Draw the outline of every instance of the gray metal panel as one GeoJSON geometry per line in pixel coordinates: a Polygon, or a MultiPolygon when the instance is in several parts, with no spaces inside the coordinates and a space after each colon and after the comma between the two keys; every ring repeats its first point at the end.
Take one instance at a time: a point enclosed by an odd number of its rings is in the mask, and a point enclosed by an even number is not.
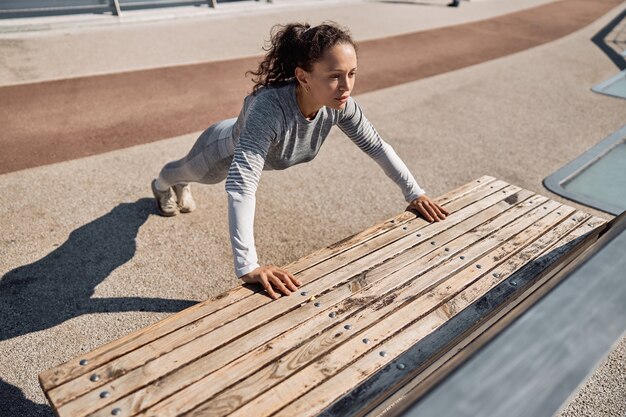
{"type": "Polygon", "coordinates": [[[592,86],[592,91],[598,93],[620,98],[626,99],[626,69],[616,75],[593,87],[592,86]]]}
{"type": "Polygon", "coordinates": [[[113,2],[110,0],[4,0],[0,2],[0,18],[9,18],[64,14],[79,13],[97,13],[112,12],[113,2]]]}
{"type": "Polygon", "coordinates": [[[557,412],[626,331],[626,232],[622,218],[620,228],[614,232],[617,236],[606,236],[603,248],[580,266],[557,287],[404,413],[404,417],[445,416],[458,417],[491,416],[515,417],[519,416],[548,417],[557,412]]]}
{"type": "Polygon", "coordinates": [[[566,198],[597,209],[616,215],[622,212],[625,209],[567,190],[563,186],[568,180],[574,177],[596,161],[616,146],[626,140],[626,126],[623,127],[587,151],[577,158],[561,168],[551,175],[544,179],[543,183],[546,188],[551,191],[566,198]]]}

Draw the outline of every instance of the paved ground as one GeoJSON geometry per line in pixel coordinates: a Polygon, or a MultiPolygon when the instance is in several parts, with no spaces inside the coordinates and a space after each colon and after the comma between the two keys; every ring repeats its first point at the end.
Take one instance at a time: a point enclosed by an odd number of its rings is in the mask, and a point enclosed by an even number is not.
{"type": "MultiPolygon", "coordinates": [[[[563,201],[542,188],[542,179],[623,125],[626,102],[592,93],[589,87],[617,73],[617,66],[590,40],[624,10],[624,2],[605,0],[594,1],[596,15],[590,19],[588,2],[572,0],[566,2],[485,0],[450,9],[433,2],[363,2],[306,4],[302,9],[283,6],[279,9],[211,14],[176,20],[21,33],[11,32],[0,35],[2,85],[13,85],[143,69],[253,56],[273,23],[308,18],[312,23],[330,18],[350,27],[359,41],[446,27],[452,34],[461,29],[450,24],[475,22],[508,13],[544,5],[571,14],[581,25],[542,42],[528,43],[563,23],[546,21],[535,26],[537,36],[520,35],[519,39],[528,49],[458,69],[451,68],[361,92],[359,83],[356,98],[383,137],[391,143],[429,194],[436,196],[486,173],[563,201]]],[[[182,156],[199,133],[195,132],[130,147],[0,175],[0,297],[0,311],[3,318],[0,343],[0,404],[10,404],[6,416],[52,416],[37,382],[37,373],[236,285],[227,233],[225,193],[221,185],[194,188],[199,211],[170,220],[155,216],[148,183],[165,161],[182,156]]],[[[285,264],[403,210],[402,197],[381,171],[338,131],[333,133],[316,161],[281,172],[265,172],[259,187],[255,234],[261,261],[285,264]]],[[[626,413],[626,338],[622,340],[562,412],[561,416],[612,416],[626,413]]],[[[56,104],[56,116],[25,116],[24,131],[80,112],[87,106],[106,108],[95,102],[67,108],[56,104]]],[[[64,136],[96,142],[87,130],[67,122],[58,143],[62,149],[64,136]]],[[[3,150],[20,141],[2,134],[3,150]]],[[[464,38],[450,36],[450,49],[464,38]]],[[[117,103],[118,112],[126,111],[125,98],[117,103]]],[[[583,210],[608,218],[605,214],[577,205],[583,210]]],[[[48,106],[48,96],[40,97],[40,107],[48,106]]],[[[207,93],[208,104],[218,100],[207,93]]],[[[48,142],[43,129],[41,144],[48,142]]]]}

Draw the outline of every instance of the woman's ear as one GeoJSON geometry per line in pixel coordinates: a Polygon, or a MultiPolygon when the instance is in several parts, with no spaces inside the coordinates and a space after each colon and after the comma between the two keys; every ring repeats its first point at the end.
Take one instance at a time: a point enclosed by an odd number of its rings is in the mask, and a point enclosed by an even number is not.
{"type": "Polygon", "coordinates": [[[307,86],[308,88],[308,82],[309,74],[305,70],[300,67],[296,67],[295,72],[295,77],[296,79],[302,87],[306,89],[307,86]]]}

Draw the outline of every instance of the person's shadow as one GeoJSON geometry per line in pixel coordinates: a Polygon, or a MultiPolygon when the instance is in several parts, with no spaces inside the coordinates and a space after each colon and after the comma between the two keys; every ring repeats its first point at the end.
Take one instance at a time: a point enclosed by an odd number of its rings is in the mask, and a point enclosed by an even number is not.
{"type": "Polygon", "coordinates": [[[135,239],[139,229],[151,214],[155,213],[153,199],[144,198],[132,203],[121,203],[107,214],[73,231],[66,242],[43,258],[30,264],[19,267],[7,273],[0,281],[0,341],[50,328],[72,318],[88,313],[134,311],[177,312],[196,303],[195,301],[154,298],[127,297],[115,298],[91,298],[97,285],[107,278],[112,271],[132,259],[136,250],[135,239]]]}

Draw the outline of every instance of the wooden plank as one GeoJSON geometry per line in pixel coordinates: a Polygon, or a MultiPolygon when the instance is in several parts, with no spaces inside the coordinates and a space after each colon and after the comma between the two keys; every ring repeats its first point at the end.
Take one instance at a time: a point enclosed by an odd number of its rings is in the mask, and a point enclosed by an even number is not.
{"type": "MultiPolygon", "coordinates": [[[[507,267],[511,267],[513,271],[540,255],[541,251],[549,248],[562,237],[563,231],[568,232],[581,223],[580,219],[573,222],[562,222],[547,233],[503,264],[503,268],[499,270],[506,275],[484,279],[466,278],[464,273],[457,274],[448,281],[434,290],[431,297],[420,297],[420,308],[437,307],[434,311],[406,327],[399,336],[389,338],[375,349],[311,391],[299,397],[279,412],[275,416],[312,416],[344,394],[346,385],[355,386],[393,360],[396,356],[438,329],[460,313],[468,306],[476,302],[477,307],[476,312],[472,318],[472,322],[481,323],[485,318],[484,311],[493,303],[482,297],[506,276],[507,267]],[[463,282],[459,293],[453,282],[463,282]],[[380,351],[388,352],[387,357],[379,356],[380,351]],[[468,281],[474,283],[465,287],[468,281]]],[[[488,268],[498,266],[493,255],[489,254],[478,261],[488,268]]],[[[467,335],[455,330],[450,333],[452,344],[467,335]]],[[[438,345],[438,349],[429,353],[446,351],[448,346],[438,345]]],[[[476,271],[473,267],[466,271],[473,275],[476,271]]],[[[336,366],[340,369],[341,365],[326,364],[326,368],[336,366]]],[[[490,270],[480,274],[489,278],[490,270]]],[[[507,305],[506,300],[493,306],[507,305]]],[[[562,255],[560,252],[553,260],[562,255]]],[[[293,385],[300,381],[291,381],[293,385]]],[[[284,389],[281,396],[284,400],[284,389]]],[[[542,269],[533,271],[539,273],[542,269]]]]}
{"type": "MultiPolygon", "coordinates": [[[[427,274],[428,281],[420,280],[414,285],[420,284],[423,286],[428,286],[432,284],[433,280],[437,280],[438,276],[442,275],[444,276],[448,276],[455,273],[459,266],[453,265],[451,270],[444,272],[437,270],[433,273],[427,274]]],[[[237,416],[240,412],[242,416],[246,414],[245,413],[249,412],[253,409],[259,412],[264,411],[260,414],[270,411],[263,409],[260,410],[256,407],[260,404],[254,404],[248,408],[244,407],[243,411],[237,411],[237,416]]],[[[207,406],[202,408],[198,410],[198,413],[206,412],[210,408],[214,411],[218,405],[215,401],[211,401],[207,406]]],[[[250,395],[255,395],[259,392],[265,392],[270,386],[255,386],[253,390],[250,390],[250,395]]],[[[481,246],[482,251],[490,250],[489,244],[493,244],[497,241],[492,241],[486,244],[486,239],[482,239],[477,246],[481,246]]],[[[305,350],[309,350],[314,349],[315,344],[316,346],[324,345],[327,341],[322,342],[320,341],[313,341],[305,350]]],[[[374,312],[369,310],[369,314],[361,314],[357,320],[366,320],[368,316],[371,317],[374,312]]],[[[406,296],[411,296],[411,293],[405,292],[410,289],[414,290],[413,294],[415,293],[415,289],[406,287],[397,294],[403,294],[406,296]]],[[[254,376],[258,376],[259,382],[266,381],[267,379],[267,375],[263,376],[258,371],[254,376]]],[[[240,391],[232,395],[233,398],[229,401],[232,403],[235,398],[239,398],[243,395],[240,391]]],[[[223,400],[223,406],[228,406],[229,402],[228,395],[223,400]]],[[[388,300],[383,300],[383,304],[387,303],[387,306],[382,306],[385,307],[393,308],[397,307],[393,305],[389,306],[388,300]]],[[[287,356],[282,364],[288,364],[292,362],[287,356]]],[[[443,248],[440,248],[443,256],[449,256],[449,252],[445,252],[443,248]]],[[[279,374],[283,374],[286,372],[278,372],[275,370],[273,370],[272,375],[279,374]]],[[[405,272],[405,274],[409,274],[409,278],[412,276],[410,272],[405,272]]],[[[378,311],[382,310],[381,306],[379,305],[375,307],[380,309],[378,311]]],[[[396,299],[400,299],[401,295],[396,295],[396,299]]],[[[271,397],[268,401],[271,405],[272,402],[271,397]]],[[[384,314],[388,312],[388,310],[384,310],[384,314]]],[[[460,260],[462,263],[467,261],[460,260]]],[[[389,320],[385,319],[385,323],[389,320]]],[[[229,393],[233,391],[230,389],[229,393]]],[[[523,223],[521,226],[518,227],[523,227],[523,223]]],[[[267,384],[269,385],[272,381],[267,384]]],[[[468,262],[470,259],[468,257],[468,262]]],[[[355,319],[350,319],[353,321],[355,319]]],[[[278,390],[280,391],[280,387],[278,390]]]]}
{"type": "MultiPolygon", "coordinates": [[[[441,327],[440,319],[458,317],[459,307],[493,288],[472,264],[483,258],[488,262],[480,268],[495,268],[537,240],[542,241],[541,232],[549,236],[573,209],[490,177],[485,177],[447,194],[446,206],[454,212],[445,222],[430,224],[406,212],[376,226],[291,264],[305,285],[300,290],[309,292],[305,298],[297,294],[274,301],[245,287],[238,287],[215,299],[218,310],[211,310],[211,300],[192,307],[149,328],[105,346],[84,366],[68,366],[82,357],[40,375],[51,388],[47,394],[61,417],[98,416],[111,415],[112,409],[119,407],[123,416],[212,415],[268,415],[277,411],[281,415],[307,415],[321,411],[354,386],[334,378],[345,371],[348,360],[360,365],[373,345],[404,338],[395,323],[389,328],[389,319],[411,327],[411,321],[420,320],[441,327]],[[360,332],[377,334],[372,345],[363,348],[355,330],[342,329],[348,321],[360,332]],[[445,300],[451,294],[466,294],[457,304],[445,300]],[[307,408],[300,397],[321,405],[317,409],[307,408]],[[306,301],[312,294],[321,304],[319,308],[306,301]],[[332,384],[337,396],[329,395],[323,389],[332,384]],[[329,310],[341,315],[335,320],[328,318],[329,310]],[[315,385],[320,385],[323,399],[318,400],[315,385]],[[419,311],[418,299],[431,309],[419,311]],[[88,379],[96,373],[101,378],[94,383],[88,379]],[[110,393],[104,398],[99,398],[102,391],[110,393]]],[[[358,376],[363,382],[381,367],[367,374],[360,369],[358,376]]]]}
{"type": "MultiPolygon", "coordinates": [[[[280,305],[267,303],[267,297],[258,297],[258,305],[268,307],[270,310],[256,309],[253,317],[245,310],[254,310],[248,305],[242,308],[241,303],[228,306],[215,314],[196,321],[193,326],[184,327],[127,354],[114,362],[95,369],[90,374],[86,374],[47,392],[53,403],[62,406],[82,394],[87,392],[137,368],[152,359],[166,354],[200,336],[206,336],[202,351],[206,354],[207,346],[218,347],[237,336],[257,327],[277,316],[281,316],[301,302],[301,300],[292,299],[291,304],[278,311],[280,305]],[[237,317],[221,327],[217,327],[228,317],[237,317]],[[96,382],[89,381],[92,374],[99,375],[100,379],[96,382]],[[259,317],[259,312],[266,312],[263,317],[259,317]],[[207,334],[214,329],[214,333],[207,334]]],[[[407,235],[425,226],[426,222],[421,219],[415,219],[406,231],[391,231],[386,235],[377,237],[378,241],[384,242],[405,236],[384,248],[387,258],[416,243],[411,239],[407,239],[407,235]]],[[[502,192],[481,200],[458,211],[458,219],[440,223],[430,228],[433,233],[453,225],[463,218],[463,213],[472,213],[482,210],[500,199],[512,198],[512,192],[519,189],[518,187],[506,187],[502,192]]],[[[363,245],[353,249],[358,254],[341,260],[348,262],[355,257],[360,259],[352,263],[353,275],[358,274],[381,262],[380,248],[363,245]],[[360,258],[364,254],[369,254],[360,258]]],[[[323,278],[321,282],[316,281],[303,287],[311,293],[318,294],[343,281],[334,274],[323,278]]],[[[333,258],[333,265],[325,267],[332,272],[342,266],[333,258]]],[[[164,373],[172,370],[171,365],[160,368],[164,373]]],[[[71,415],[77,415],[76,405],[71,405],[71,415]]],[[[113,399],[114,395],[111,387],[104,389],[112,394],[109,398],[113,399]]],[[[97,400],[97,392],[91,392],[92,400],[97,400]]],[[[137,380],[144,380],[140,372],[135,375],[137,380]]],[[[94,401],[91,406],[101,405],[102,401],[94,401]]],[[[479,197],[492,191],[485,191],[478,194],[479,197]]],[[[167,356],[163,361],[168,362],[171,357],[167,356]]],[[[493,188],[498,190],[502,183],[493,188]]],[[[197,355],[185,359],[189,361],[197,355]]],[[[346,268],[340,272],[345,273],[346,268]]],[[[120,386],[116,385],[119,392],[120,386]]]]}
{"type": "MultiPolygon", "coordinates": [[[[91,352],[87,353],[49,370],[42,372],[39,376],[40,385],[47,392],[60,385],[83,375],[90,374],[102,365],[124,354],[147,344],[156,338],[169,334],[206,316],[217,312],[251,296],[255,293],[247,286],[239,286],[199,304],[193,306],[145,328],[109,343],[91,352]]],[[[309,257],[287,266],[290,271],[298,272],[311,267],[322,261],[356,246],[361,238],[364,242],[416,217],[409,212],[405,212],[392,219],[358,234],[342,243],[333,245],[309,257]]],[[[437,200],[445,206],[484,188],[495,181],[494,177],[484,176],[477,180],[453,190],[437,200]]],[[[225,323],[238,317],[230,310],[222,313],[217,322],[225,323]]],[[[269,301],[257,297],[247,308],[253,309],[269,301]]],[[[457,203],[452,209],[460,209],[457,203]]],[[[303,281],[307,277],[300,277],[303,281]]]]}
{"type": "MultiPolygon", "coordinates": [[[[134,405],[139,404],[144,407],[169,394],[203,376],[220,368],[220,376],[213,375],[204,381],[208,384],[201,391],[205,397],[230,379],[237,380],[245,377],[240,372],[253,372],[257,367],[281,354],[283,350],[288,350],[302,337],[306,338],[323,330],[315,326],[328,326],[327,310],[339,299],[355,293],[356,287],[351,283],[317,299],[326,309],[290,331],[277,336],[284,329],[274,332],[271,327],[281,327],[280,320],[290,323],[298,322],[300,311],[295,311],[286,316],[277,319],[272,323],[233,342],[234,346],[224,346],[221,353],[210,354],[191,364],[184,370],[175,372],[161,380],[157,386],[149,386],[111,405],[126,410],[138,411],[134,405]],[[237,361],[240,366],[238,371],[224,365],[249,349],[267,341],[271,341],[272,349],[268,350],[262,344],[256,351],[266,357],[253,357],[247,364],[237,361]],[[286,341],[285,347],[281,349],[280,341],[286,341]]],[[[481,211],[478,216],[471,217],[458,227],[450,229],[440,236],[444,244],[450,238],[457,237],[511,206],[509,202],[501,202],[499,207],[494,207],[481,211]]],[[[333,306],[345,313],[351,308],[361,308],[365,300],[372,301],[383,296],[384,292],[389,290],[389,284],[368,284],[370,295],[360,297],[359,301],[347,300],[344,306],[333,306]]],[[[422,244],[425,253],[431,252],[435,249],[427,241],[422,244]]],[[[526,198],[533,194],[523,190],[518,198],[526,198]]],[[[377,271],[372,269],[369,274],[377,271]]],[[[102,410],[102,416],[107,413],[102,410]]]]}

